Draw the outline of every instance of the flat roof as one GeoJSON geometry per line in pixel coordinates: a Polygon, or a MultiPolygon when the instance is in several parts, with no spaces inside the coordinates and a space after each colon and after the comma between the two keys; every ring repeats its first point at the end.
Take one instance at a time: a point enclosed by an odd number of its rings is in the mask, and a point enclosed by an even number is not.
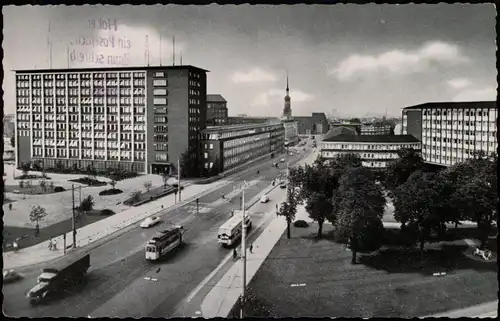
{"type": "Polygon", "coordinates": [[[227,102],[221,94],[207,94],[207,102],[227,102]]]}
{"type": "Polygon", "coordinates": [[[338,135],[326,138],[322,141],[331,142],[348,142],[371,143],[416,143],[420,141],[412,135],[349,135],[341,134],[343,135],[338,135]]]}
{"type": "Polygon", "coordinates": [[[445,109],[454,109],[483,108],[489,109],[493,108],[497,108],[496,101],[469,101],[465,102],[429,102],[421,104],[402,108],[404,110],[409,110],[426,108],[445,109]]]}
{"type": "Polygon", "coordinates": [[[105,67],[83,68],[75,68],[53,69],[38,69],[12,70],[18,73],[49,73],[72,72],[95,72],[118,71],[124,71],[151,70],[177,69],[193,69],[205,72],[210,72],[210,71],[197,67],[190,65],[179,65],[177,66],[134,66],[112,67],[105,67]]]}
{"type": "Polygon", "coordinates": [[[251,130],[251,129],[264,127],[272,125],[279,125],[282,123],[276,122],[267,122],[263,123],[257,123],[237,124],[233,125],[213,126],[207,126],[207,128],[203,130],[204,133],[223,132],[242,130],[247,130],[245,129],[251,130]]]}

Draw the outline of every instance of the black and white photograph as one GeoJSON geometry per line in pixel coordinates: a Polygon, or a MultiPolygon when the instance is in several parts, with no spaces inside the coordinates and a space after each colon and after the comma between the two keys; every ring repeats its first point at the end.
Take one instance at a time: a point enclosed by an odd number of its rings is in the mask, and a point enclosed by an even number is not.
{"type": "Polygon", "coordinates": [[[498,206],[497,9],[494,3],[384,4],[242,4],[62,5],[29,4],[3,6],[3,312],[7,317],[164,318],[351,318],[498,317],[498,206]]]}

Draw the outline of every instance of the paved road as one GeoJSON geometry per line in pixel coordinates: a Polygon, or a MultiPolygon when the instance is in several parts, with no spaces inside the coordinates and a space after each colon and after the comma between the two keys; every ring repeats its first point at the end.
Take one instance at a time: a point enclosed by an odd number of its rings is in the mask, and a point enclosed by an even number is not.
{"type": "MultiPolygon", "coordinates": [[[[252,171],[237,178],[230,184],[211,192],[200,198],[201,213],[197,215],[195,203],[186,204],[178,209],[162,215],[166,224],[183,224],[187,229],[186,236],[187,244],[158,264],[144,260],[144,244],[158,229],[143,230],[136,228],[91,251],[91,266],[85,284],[77,289],[69,290],[45,304],[34,307],[30,306],[23,296],[34,284],[38,271],[28,271],[24,280],[20,282],[4,286],[4,313],[9,316],[18,316],[37,317],[52,316],[85,317],[89,315],[127,317],[155,316],[164,317],[173,314],[175,306],[197,286],[219,263],[229,251],[219,247],[215,241],[218,227],[229,218],[231,209],[239,208],[239,196],[233,198],[229,203],[220,201],[221,193],[227,195],[232,192],[234,185],[240,185],[245,181],[259,181],[258,185],[254,185],[246,191],[247,202],[262,191],[282,170],[272,168],[270,160],[262,164],[259,175],[252,171]],[[159,282],[143,280],[147,276],[154,276],[159,282]]],[[[305,153],[301,155],[287,156],[287,161],[293,164],[303,157],[305,153]]],[[[261,218],[256,212],[253,224],[259,224],[261,218]]]]}

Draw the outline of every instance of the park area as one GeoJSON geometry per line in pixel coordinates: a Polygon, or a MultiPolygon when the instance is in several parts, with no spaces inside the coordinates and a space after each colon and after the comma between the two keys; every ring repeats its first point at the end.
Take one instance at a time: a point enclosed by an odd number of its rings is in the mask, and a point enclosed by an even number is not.
{"type": "MultiPolygon", "coordinates": [[[[405,247],[398,241],[401,237],[400,229],[385,229],[383,245],[379,250],[368,253],[358,253],[357,265],[351,263],[352,254],[346,245],[337,243],[332,240],[333,228],[331,224],[324,224],[322,240],[317,238],[317,224],[313,223],[307,228],[292,227],[290,240],[285,232],[250,283],[247,292],[246,317],[397,317],[406,318],[427,316],[450,310],[464,308],[498,299],[498,290],[496,254],[493,259],[486,261],[472,255],[473,248],[461,237],[471,237],[474,229],[459,231],[457,236],[450,236],[447,241],[426,243],[423,262],[417,247],[405,247]]],[[[239,316],[238,303],[229,316],[239,316]]],[[[253,255],[259,255],[256,248],[253,255]]],[[[453,235],[457,231],[449,231],[453,235]]]]}

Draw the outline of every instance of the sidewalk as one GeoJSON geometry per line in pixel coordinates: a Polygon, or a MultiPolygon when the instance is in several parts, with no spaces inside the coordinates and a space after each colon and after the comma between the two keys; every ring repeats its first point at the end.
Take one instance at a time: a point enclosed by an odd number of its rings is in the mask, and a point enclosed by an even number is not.
{"type": "MultiPolygon", "coordinates": [[[[203,318],[212,318],[219,317],[226,318],[229,313],[241,294],[242,284],[242,263],[238,260],[205,297],[201,306],[201,310],[203,318]]],[[[277,218],[274,211],[271,213],[266,213],[266,215],[272,215],[272,219],[270,223],[253,243],[254,253],[247,252],[247,266],[246,271],[247,276],[246,283],[249,284],[256,273],[275,245],[281,237],[286,228],[286,224],[283,218],[277,218]]],[[[302,205],[297,212],[296,219],[303,219],[309,217],[302,205]]],[[[312,163],[316,157],[316,153],[313,153],[299,163],[300,165],[312,163]]]]}
{"type": "MultiPolygon", "coordinates": [[[[173,194],[138,207],[134,207],[92,224],[87,225],[77,230],[77,248],[83,247],[93,242],[144,219],[162,210],[174,210],[196,196],[207,193],[228,183],[226,179],[205,185],[190,185],[185,187],[182,192],[182,202],[175,203],[173,194]]],[[[49,261],[64,256],[62,235],[54,239],[57,243],[58,250],[51,252],[48,248],[49,240],[30,247],[20,249],[17,253],[12,251],[3,253],[4,269],[17,268],[49,261]]],[[[66,233],[66,246],[72,246],[72,232],[66,233]]]]}
{"type": "Polygon", "coordinates": [[[498,300],[496,301],[490,302],[463,309],[454,310],[426,317],[436,317],[434,318],[443,317],[451,318],[470,317],[472,318],[475,317],[483,318],[488,317],[497,318],[498,314],[498,300]]]}

